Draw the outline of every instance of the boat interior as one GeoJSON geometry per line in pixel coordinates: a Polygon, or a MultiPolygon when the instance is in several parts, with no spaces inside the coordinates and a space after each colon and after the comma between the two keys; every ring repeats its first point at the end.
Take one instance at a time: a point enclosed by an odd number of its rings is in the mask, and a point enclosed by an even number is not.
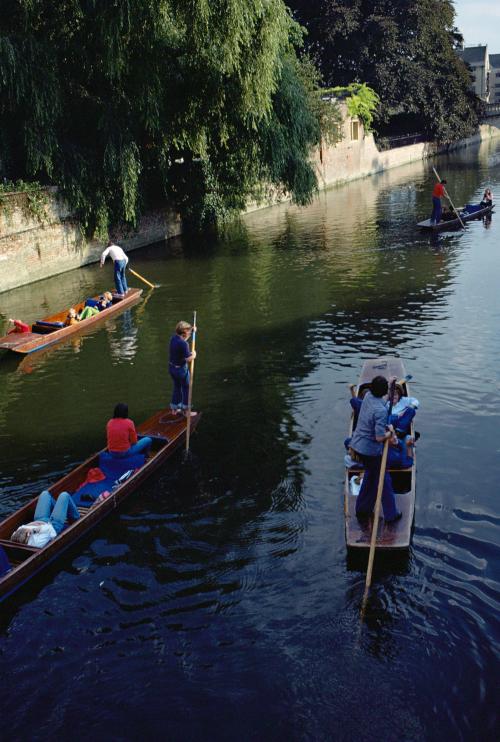
{"type": "MultiPolygon", "coordinates": [[[[10,565],[14,568],[35,554],[41,552],[40,548],[20,544],[11,540],[11,536],[18,527],[34,520],[37,497],[9,516],[0,523],[0,544],[6,552],[10,565]]],[[[74,496],[89,476],[89,472],[102,466],[103,455],[110,455],[103,451],[96,454],[48,489],[55,501],[60,493],[65,491],[74,496]]],[[[152,436],[152,445],[148,458],[144,461],[143,466],[155,459],[170,442],[166,436],[152,436]]],[[[99,504],[91,503],[85,505],[78,503],[78,509],[81,517],[85,516],[99,504]]],[[[130,461],[126,459],[117,459],[121,465],[118,469],[118,474],[122,469],[126,471],[130,461]]],[[[114,484],[105,478],[102,482],[102,491],[114,484]]],[[[101,493],[95,491],[96,497],[101,493]]]]}

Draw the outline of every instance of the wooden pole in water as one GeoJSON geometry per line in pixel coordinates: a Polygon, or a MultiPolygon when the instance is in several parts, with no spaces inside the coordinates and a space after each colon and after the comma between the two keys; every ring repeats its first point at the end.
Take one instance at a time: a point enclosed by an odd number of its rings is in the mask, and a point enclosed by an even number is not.
{"type": "MultiPolygon", "coordinates": [[[[187,453],[189,450],[191,420],[192,393],[194,374],[194,356],[190,363],[190,377],[188,397],[188,413],[186,431],[186,437],[185,452],[187,453]]],[[[196,310],[194,312],[192,342],[192,354],[195,350],[196,340],[196,321],[197,315],[196,310]]]]}
{"type": "Polygon", "coordinates": [[[149,281],[140,274],[133,270],[134,269],[129,268],[129,272],[144,282],[144,283],[152,288],[155,288],[155,285],[149,281]]]}
{"type": "MultiPolygon", "coordinates": [[[[459,213],[455,207],[445,187],[444,190],[445,195],[448,199],[456,215],[463,229],[465,229],[465,225],[460,216],[459,213]]],[[[435,167],[433,167],[433,171],[438,181],[441,182],[441,179],[435,167]]]]}

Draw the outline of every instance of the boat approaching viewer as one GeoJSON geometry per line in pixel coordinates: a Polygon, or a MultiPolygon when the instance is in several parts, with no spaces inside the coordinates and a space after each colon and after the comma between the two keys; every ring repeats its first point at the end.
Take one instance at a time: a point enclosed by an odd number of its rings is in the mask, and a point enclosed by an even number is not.
{"type": "MultiPolygon", "coordinates": [[[[393,468],[389,465],[387,470],[390,474],[397,508],[403,515],[395,522],[380,521],[377,537],[376,549],[393,550],[408,549],[410,545],[415,506],[416,478],[416,456],[413,450],[413,465],[407,468],[393,468]]],[[[350,462],[345,471],[344,494],[345,532],[347,549],[369,549],[372,529],[373,515],[367,520],[360,521],[356,516],[357,494],[364,471],[361,463],[350,462]]],[[[389,381],[395,377],[399,380],[404,396],[409,396],[409,389],[401,359],[392,357],[365,360],[357,387],[357,396],[362,395],[375,376],[383,376],[389,381]]],[[[349,435],[352,436],[355,417],[353,414],[351,421],[349,435]]],[[[414,435],[413,424],[409,432],[414,435]]]]}

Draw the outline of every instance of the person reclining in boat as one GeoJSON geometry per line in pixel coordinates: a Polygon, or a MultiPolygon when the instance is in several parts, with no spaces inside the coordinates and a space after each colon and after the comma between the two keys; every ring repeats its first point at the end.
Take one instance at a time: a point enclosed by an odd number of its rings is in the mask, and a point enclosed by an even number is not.
{"type": "Polygon", "coordinates": [[[113,298],[111,292],[107,291],[99,298],[97,307],[99,311],[102,311],[107,308],[113,305],[113,298]]]}
{"type": "Polygon", "coordinates": [[[419,402],[416,398],[404,396],[403,387],[401,383],[396,383],[395,385],[393,405],[389,419],[389,424],[392,424],[395,429],[397,435],[408,434],[410,431],[410,427],[417,410],[419,406],[419,402]]]}
{"type": "Polygon", "coordinates": [[[7,321],[15,326],[9,330],[7,334],[22,333],[27,333],[31,331],[30,326],[18,319],[9,318],[7,321]]]}
{"type": "MultiPolygon", "coordinates": [[[[393,405],[389,423],[393,425],[398,436],[409,434],[411,424],[414,417],[419,406],[419,402],[416,398],[404,396],[402,383],[396,383],[395,387],[393,405]]],[[[353,430],[355,430],[357,421],[363,398],[368,390],[368,387],[363,387],[358,396],[355,396],[356,385],[350,384],[351,397],[349,401],[354,413],[353,430]]]]}
{"type": "Polygon", "coordinates": [[[75,309],[73,307],[69,309],[68,314],[65,321],[65,326],[69,326],[73,325],[78,324],[79,320],[79,317],[75,309]]]}
{"type": "Polygon", "coordinates": [[[135,426],[133,422],[128,416],[128,405],[124,403],[119,403],[115,406],[113,418],[108,421],[106,428],[108,452],[115,458],[125,458],[140,453],[144,454],[147,457],[152,444],[152,439],[147,436],[138,438],[135,426]]]}
{"type": "MultiPolygon", "coordinates": [[[[399,439],[395,434],[391,439],[389,444],[387,460],[387,467],[395,469],[402,468],[411,468],[413,465],[413,449],[415,445],[415,440],[412,436],[407,435],[404,441],[399,439]]],[[[351,438],[349,437],[344,440],[344,445],[347,451],[345,458],[345,465],[349,468],[362,465],[358,457],[351,455],[355,452],[350,448],[351,438]]]]}
{"type": "Polygon", "coordinates": [[[78,316],[78,321],[81,321],[99,314],[99,310],[97,307],[93,306],[85,306],[81,311],[78,316]]]}
{"type": "Polygon", "coordinates": [[[49,491],[45,490],[39,495],[34,515],[34,521],[19,527],[11,536],[11,540],[31,546],[42,548],[63,531],[68,517],[73,522],[81,516],[69,492],[61,492],[55,501],[49,491]]]}
{"type": "Polygon", "coordinates": [[[490,188],[486,188],[483,195],[482,200],[479,205],[483,208],[485,208],[493,205],[493,198],[491,189],[490,188]]]}

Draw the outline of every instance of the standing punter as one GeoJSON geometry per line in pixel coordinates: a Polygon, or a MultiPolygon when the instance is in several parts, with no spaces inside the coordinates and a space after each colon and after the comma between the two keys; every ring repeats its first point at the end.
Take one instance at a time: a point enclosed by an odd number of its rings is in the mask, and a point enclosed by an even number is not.
{"type": "Polygon", "coordinates": [[[448,182],[444,179],[435,184],[432,195],[433,208],[430,220],[431,224],[437,224],[441,221],[442,207],[441,199],[446,196],[445,187],[444,187],[448,182]]]}
{"type": "Polygon", "coordinates": [[[119,295],[125,295],[128,290],[128,287],[126,277],[126,267],[129,261],[127,256],[121,247],[115,244],[110,240],[106,249],[102,252],[100,260],[100,267],[102,268],[107,257],[109,255],[114,262],[114,277],[116,290],[119,295]]]}

